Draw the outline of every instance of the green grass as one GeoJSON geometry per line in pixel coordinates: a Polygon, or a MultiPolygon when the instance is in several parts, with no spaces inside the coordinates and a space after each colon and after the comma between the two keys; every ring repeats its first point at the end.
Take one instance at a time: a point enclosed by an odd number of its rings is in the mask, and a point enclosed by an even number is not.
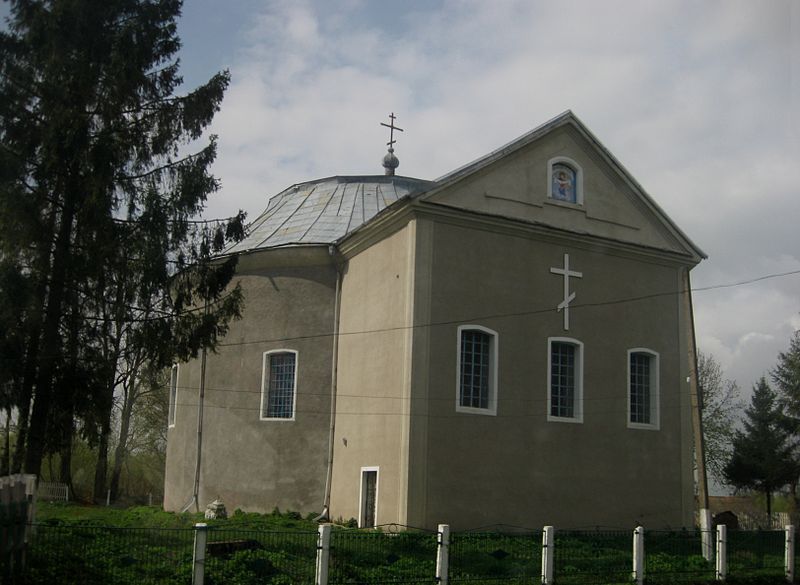
{"type": "Polygon", "coordinates": [[[222,520],[205,520],[203,513],[180,513],[166,512],[155,506],[136,506],[125,509],[69,503],[58,503],[36,502],[36,522],[51,525],[74,526],[95,526],[141,528],[191,528],[197,523],[205,523],[212,527],[219,527],[254,530],[317,531],[318,524],[308,519],[303,519],[299,513],[290,511],[283,513],[277,510],[270,514],[248,513],[238,510],[234,511],[229,518],[222,520]]]}
{"type": "MultiPolygon", "coordinates": [[[[300,584],[313,583],[318,525],[295,512],[264,514],[234,512],[229,519],[205,521],[201,514],[176,514],[145,506],[121,509],[93,506],[39,503],[37,507],[37,528],[29,552],[29,568],[25,584],[68,583],[126,585],[174,585],[191,583],[193,524],[207,522],[209,543],[237,543],[232,549],[217,548],[206,560],[206,582],[210,585],[300,584]]],[[[331,537],[330,584],[433,583],[438,536],[435,532],[411,531],[392,534],[338,527],[331,537]]],[[[494,585],[538,582],[541,565],[541,533],[536,531],[523,534],[479,533],[455,533],[451,535],[450,580],[453,585],[494,585]]],[[[557,585],[592,585],[631,584],[631,533],[627,532],[556,532],[554,571],[557,585]]],[[[647,585],[678,583],[695,585],[713,583],[713,566],[701,557],[698,532],[645,532],[647,585]]],[[[729,583],[736,585],[767,585],[783,583],[782,533],[729,533],[729,583]]]]}

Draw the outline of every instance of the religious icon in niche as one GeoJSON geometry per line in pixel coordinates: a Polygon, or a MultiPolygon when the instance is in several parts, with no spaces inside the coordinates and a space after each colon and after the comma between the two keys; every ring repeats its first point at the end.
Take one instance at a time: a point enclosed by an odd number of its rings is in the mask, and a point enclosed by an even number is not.
{"type": "Polygon", "coordinates": [[[559,200],[573,203],[577,203],[577,186],[576,182],[577,178],[575,170],[566,164],[557,163],[552,166],[552,198],[559,200]]]}

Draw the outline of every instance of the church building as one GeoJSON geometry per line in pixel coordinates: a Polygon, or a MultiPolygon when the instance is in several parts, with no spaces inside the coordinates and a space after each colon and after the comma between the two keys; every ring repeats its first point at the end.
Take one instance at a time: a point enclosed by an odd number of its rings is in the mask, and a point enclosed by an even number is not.
{"type": "Polygon", "coordinates": [[[399,176],[391,137],[382,175],[336,176],[295,184],[270,199],[266,210],[250,224],[246,237],[226,252],[238,255],[237,279],[245,294],[245,309],[215,353],[208,353],[203,381],[201,359],[172,367],[164,508],[179,511],[196,495],[200,508],[220,497],[229,510],[315,512],[333,520],[355,518],[362,528],[392,523],[429,529],[446,522],[455,530],[503,524],[533,528],[550,525],[565,529],[590,526],[670,528],[693,525],[692,389],[694,362],[689,271],[705,256],[574,114],[568,111],[479,159],[434,181],[399,176]],[[198,434],[198,411],[202,405],[202,434],[198,434]]]}

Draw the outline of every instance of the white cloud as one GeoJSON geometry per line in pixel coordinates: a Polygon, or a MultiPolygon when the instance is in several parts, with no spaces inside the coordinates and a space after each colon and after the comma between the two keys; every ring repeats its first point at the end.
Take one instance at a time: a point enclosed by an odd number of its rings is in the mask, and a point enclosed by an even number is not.
{"type": "MultiPolygon", "coordinates": [[[[797,126],[797,37],[790,24],[798,19],[797,3],[787,0],[756,3],[746,0],[637,2],[633,0],[540,2],[465,0],[421,1],[380,5],[360,0],[279,1],[264,2],[238,38],[237,61],[231,64],[233,82],[213,129],[220,135],[220,155],[215,170],[224,183],[224,192],[210,203],[209,215],[226,215],[242,206],[254,216],[265,207],[267,197],[297,182],[334,174],[378,174],[387,138],[379,123],[393,110],[405,132],[398,137],[399,173],[433,179],[495,148],[566,109],[573,109],[673,218],[711,257],[692,273],[695,286],[725,283],[800,268],[796,220],[800,217],[800,137],[797,126]]],[[[800,276],[695,295],[698,341],[747,387],[770,368],[798,325],[800,276]]]]}

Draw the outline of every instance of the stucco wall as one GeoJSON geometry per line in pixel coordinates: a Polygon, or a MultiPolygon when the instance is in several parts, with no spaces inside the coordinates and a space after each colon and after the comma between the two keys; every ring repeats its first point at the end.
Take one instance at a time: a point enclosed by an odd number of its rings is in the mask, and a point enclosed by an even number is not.
{"type": "Polygon", "coordinates": [[[683,250],[679,243],[623,177],[611,168],[594,147],[572,127],[566,126],[557,129],[550,134],[494,162],[478,172],[468,175],[453,186],[425,197],[429,201],[501,216],[542,223],[576,232],[584,232],[616,240],[677,251],[683,250]],[[582,170],[584,201],[582,205],[565,203],[548,198],[548,162],[559,157],[567,157],[582,170]]]}
{"type": "MultiPolygon", "coordinates": [[[[234,322],[217,353],[208,353],[206,372],[200,498],[201,508],[220,496],[230,511],[238,507],[252,511],[270,511],[275,507],[306,512],[321,511],[327,466],[332,360],[332,338],[336,273],[323,248],[316,259],[306,251],[263,252],[245,259],[237,277],[245,293],[245,307],[242,319],[234,322]],[[260,420],[263,353],[275,349],[297,350],[297,366],[295,420],[260,420]],[[293,262],[304,266],[278,266],[293,262]]],[[[179,366],[179,385],[175,426],[169,429],[164,507],[169,510],[179,509],[192,497],[197,439],[197,401],[200,379],[200,363],[199,359],[179,366]]]]}
{"type": "Polygon", "coordinates": [[[377,523],[403,522],[406,516],[408,420],[408,373],[411,330],[407,326],[410,321],[411,302],[410,289],[413,285],[414,221],[348,260],[343,276],[339,347],[337,407],[331,503],[331,513],[334,518],[359,518],[361,467],[379,467],[377,523]]]}
{"type": "Polygon", "coordinates": [[[456,530],[499,523],[536,527],[551,523],[562,528],[599,525],[629,527],[637,520],[651,527],[690,525],[692,508],[691,443],[684,331],[681,325],[680,268],[606,249],[488,232],[438,220],[432,228],[430,313],[429,346],[428,416],[415,421],[425,427],[427,457],[418,458],[424,467],[424,501],[409,501],[410,508],[424,509],[424,525],[449,522],[456,530]],[[458,324],[479,324],[499,333],[498,407],[496,416],[456,412],[458,324]],[[582,423],[547,422],[548,338],[552,336],[572,337],[584,343],[584,414],[582,423]],[[630,429],[627,424],[627,349],[647,347],[660,354],[660,430],[630,429]],[[571,269],[583,272],[583,279],[571,279],[571,290],[578,294],[571,307],[569,332],[564,331],[563,315],[554,309],[563,298],[563,278],[550,272],[551,267],[563,267],[564,252],[570,255],[571,269]]]}

